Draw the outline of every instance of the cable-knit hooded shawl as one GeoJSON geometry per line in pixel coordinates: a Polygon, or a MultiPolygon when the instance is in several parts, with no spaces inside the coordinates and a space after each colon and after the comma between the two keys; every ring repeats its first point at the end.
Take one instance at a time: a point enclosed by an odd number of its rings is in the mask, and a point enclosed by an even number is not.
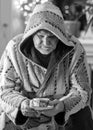
{"type": "MultiPolygon", "coordinates": [[[[27,99],[27,100],[31,99],[35,97],[39,97],[60,98],[64,98],[63,103],[64,101],[65,109],[65,122],[67,121],[70,115],[77,112],[84,107],[89,104],[89,101],[91,92],[90,85],[90,81],[88,67],[86,60],[86,55],[84,49],[77,39],[73,36],[68,35],[65,30],[64,20],[63,19],[62,14],[59,9],[59,8],[54,5],[50,3],[45,3],[41,5],[37,5],[32,14],[29,20],[24,33],[25,34],[19,35],[11,40],[8,44],[1,58],[0,65],[0,105],[1,109],[0,114],[0,130],[1,130],[5,127],[6,128],[8,124],[11,126],[12,122],[16,125],[28,128],[29,127],[30,129],[33,125],[33,121],[32,123],[30,119],[25,118],[20,112],[20,105],[23,100],[27,99]],[[49,68],[47,69],[31,60],[28,55],[29,53],[29,49],[33,46],[32,35],[37,31],[41,29],[45,29],[51,32],[59,39],[60,43],[59,43],[61,48],[58,50],[57,48],[57,54],[60,54],[54,62],[50,62],[51,63],[49,68]],[[7,123],[6,122],[4,126],[4,121],[8,122],[7,123]],[[7,119],[6,121],[6,116],[8,117],[7,119]]],[[[51,56],[51,61],[52,61],[53,56],[52,58],[51,56]]]]}

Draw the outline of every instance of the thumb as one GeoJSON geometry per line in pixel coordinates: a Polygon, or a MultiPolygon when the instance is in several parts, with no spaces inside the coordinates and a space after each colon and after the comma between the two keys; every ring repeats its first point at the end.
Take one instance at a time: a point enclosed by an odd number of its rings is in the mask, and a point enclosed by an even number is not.
{"type": "Polygon", "coordinates": [[[56,99],[52,101],[49,101],[49,105],[55,105],[59,103],[60,101],[57,99],[56,99]]]}

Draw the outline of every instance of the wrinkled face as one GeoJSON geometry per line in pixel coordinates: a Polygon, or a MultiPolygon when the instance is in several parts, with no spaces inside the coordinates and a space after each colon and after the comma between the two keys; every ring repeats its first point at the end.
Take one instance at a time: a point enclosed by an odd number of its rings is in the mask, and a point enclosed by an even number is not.
{"type": "Polygon", "coordinates": [[[46,55],[50,54],[54,49],[55,51],[58,42],[58,38],[55,36],[50,32],[46,30],[42,30],[38,31],[38,32],[34,34],[33,39],[34,45],[37,50],[42,54],[46,55]]]}

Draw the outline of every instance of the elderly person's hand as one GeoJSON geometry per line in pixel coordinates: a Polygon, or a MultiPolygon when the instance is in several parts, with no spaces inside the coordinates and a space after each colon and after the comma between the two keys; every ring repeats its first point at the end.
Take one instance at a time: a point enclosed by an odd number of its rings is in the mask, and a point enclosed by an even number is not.
{"type": "Polygon", "coordinates": [[[31,107],[31,103],[30,105],[31,100],[24,100],[23,102],[22,100],[21,107],[21,111],[24,116],[31,117],[38,117],[40,115],[39,112],[38,112],[32,108],[31,107]]]}
{"type": "Polygon", "coordinates": [[[42,111],[43,114],[49,116],[54,116],[59,113],[64,111],[64,106],[63,102],[55,99],[55,100],[49,102],[49,105],[53,106],[51,105],[55,106],[51,109],[42,111]]]}

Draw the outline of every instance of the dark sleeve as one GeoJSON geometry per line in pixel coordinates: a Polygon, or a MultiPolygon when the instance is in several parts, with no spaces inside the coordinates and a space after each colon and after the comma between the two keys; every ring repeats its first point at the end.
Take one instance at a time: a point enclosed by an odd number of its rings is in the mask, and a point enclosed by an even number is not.
{"type": "Polygon", "coordinates": [[[65,112],[61,112],[56,115],[54,117],[55,120],[58,125],[64,125],[65,121],[65,112]]]}

